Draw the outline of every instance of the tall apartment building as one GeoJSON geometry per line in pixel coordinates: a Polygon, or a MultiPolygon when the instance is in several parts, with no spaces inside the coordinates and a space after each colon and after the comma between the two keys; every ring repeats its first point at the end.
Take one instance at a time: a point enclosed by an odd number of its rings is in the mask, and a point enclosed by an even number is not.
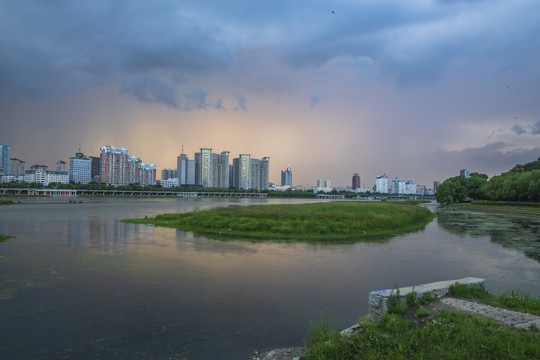
{"type": "Polygon", "coordinates": [[[98,183],[100,182],[101,161],[101,157],[90,156],[89,158],[91,161],[91,181],[98,183]]]}
{"type": "Polygon", "coordinates": [[[138,157],[134,155],[128,155],[127,168],[126,177],[127,175],[127,184],[132,184],[139,183],[140,185],[141,171],[141,164],[142,162],[139,157],[138,157]]]}
{"type": "Polygon", "coordinates": [[[161,170],[161,180],[165,180],[170,179],[177,178],[177,170],[175,169],[168,169],[166,168],[161,170]]]}
{"type": "Polygon", "coordinates": [[[4,174],[6,175],[10,173],[10,167],[11,151],[11,147],[7,145],[0,145],[0,169],[2,169],[4,174]]]}
{"type": "Polygon", "coordinates": [[[66,166],[66,162],[62,160],[60,160],[56,163],[57,167],[57,171],[63,172],[67,171],[65,170],[66,166]]]}
{"type": "Polygon", "coordinates": [[[107,146],[103,146],[100,150],[100,162],[101,166],[100,175],[100,182],[105,184],[114,185],[128,185],[128,178],[127,174],[128,170],[128,149],[123,147],[107,146]]]}
{"type": "Polygon", "coordinates": [[[290,167],[286,167],[288,168],[284,171],[281,171],[281,186],[292,186],[292,172],[290,167]]]}
{"type": "Polygon", "coordinates": [[[140,169],[138,183],[143,186],[154,185],[156,184],[156,165],[152,163],[140,163],[140,169]]]}
{"type": "Polygon", "coordinates": [[[91,170],[92,160],[85,157],[79,148],[79,152],[76,152],[75,156],[70,158],[69,177],[69,181],[73,183],[80,184],[87,184],[92,181],[91,170]]]}
{"type": "Polygon", "coordinates": [[[195,171],[196,167],[195,160],[190,160],[186,154],[180,154],[177,158],[177,165],[176,174],[179,181],[179,186],[192,185],[196,185],[195,178],[195,171]]]}
{"type": "Polygon", "coordinates": [[[360,188],[361,186],[361,180],[359,174],[360,173],[353,173],[352,182],[352,189],[355,190],[360,188]]]}
{"type": "Polygon", "coordinates": [[[25,162],[16,158],[11,158],[10,161],[10,170],[7,172],[13,175],[18,177],[20,176],[24,176],[25,174],[25,162]]]}
{"type": "Polygon", "coordinates": [[[376,185],[375,190],[377,193],[381,193],[385,194],[388,193],[389,186],[389,182],[388,178],[385,173],[383,176],[377,176],[376,181],[376,185]]]}
{"type": "Polygon", "coordinates": [[[229,173],[229,151],[224,151],[219,154],[213,153],[211,148],[201,148],[201,152],[195,153],[195,185],[201,185],[205,188],[230,188],[229,173]]]}
{"type": "Polygon", "coordinates": [[[416,195],[417,193],[417,184],[414,182],[410,180],[409,180],[405,182],[405,185],[404,194],[411,194],[416,195]]]}
{"type": "Polygon", "coordinates": [[[250,154],[240,154],[238,158],[233,159],[233,177],[232,175],[233,181],[232,187],[239,189],[247,189],[264,190],[268,189],[269,177],[269,157],[265,157],[261,159],[252,159],[250,154]]]}
{"type": "Polygon", "coordinates": [[[392,193],[395,194],[404,194],[405,192],[405,182],[404,180],[400,180],[396,177],[393,181],[392,179],[392,193]]]}
{"type": "Polygon", "coordinates": [[[461,169],[460,171],[460,175],[466,177],[464,178],[469,178],[470,176],[470,171],[467,169],[461,169]]]}
{"type": "Polygon", "coordinates": [[[129,155],[128,151],[125,147],[103,146],[100,150],[100,182],[105,184],[118,185],[140,184],[144,186],[156,184],[156,169],[155,164],[149,163],[143,163],[140,158],[134,155],[129,155]]]}

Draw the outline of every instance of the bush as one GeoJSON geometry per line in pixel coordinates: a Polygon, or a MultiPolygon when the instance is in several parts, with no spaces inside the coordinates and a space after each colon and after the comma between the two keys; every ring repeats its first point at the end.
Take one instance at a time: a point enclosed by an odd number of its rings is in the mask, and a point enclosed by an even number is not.
{"type": "Polygon", "coordinates": [[[435,298],[435,297],[434,293],[430,292],[426,292],[428,293],[423,293],[418,300],[419,305],[426,305],[432,303],[435,298]]]}

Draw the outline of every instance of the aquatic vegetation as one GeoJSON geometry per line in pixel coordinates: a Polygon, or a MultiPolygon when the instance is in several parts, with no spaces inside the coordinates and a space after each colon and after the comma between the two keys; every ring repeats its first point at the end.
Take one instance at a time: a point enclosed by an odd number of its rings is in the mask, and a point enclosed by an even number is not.
{"type": "Polygon", "coordinates": [[[4,242],[11,238],[12,237],[7,235],[1,234],[0,235],[0,242],[4,242]]]}
{"type": "Polygon", "coordinates": [[[424,208],[406,203],[376,202],[328,202],[322,203],[274,205],[234,206],[182,214],[163,214],[152,218],[123,220],[126,222],[148,224],[175,228],[186,231],[192,231],[205,236],[220,238],[273,239],[278,240],[288,239],[301,240],[324,240],[333,241],[347,239],[359,239],[421,229],[434,218],[434,214],[424,208]]]}

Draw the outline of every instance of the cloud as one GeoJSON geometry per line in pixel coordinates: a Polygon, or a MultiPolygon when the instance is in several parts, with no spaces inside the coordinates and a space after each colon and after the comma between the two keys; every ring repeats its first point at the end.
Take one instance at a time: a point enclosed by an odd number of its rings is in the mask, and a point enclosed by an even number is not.
{"type": "Polygon", "coordinates": [[[168,106],[179,108],[174,98],[177,92],[171,87],[177,76],[187,79],[224,70],[232,63],[233,50],[223,39],[221,32],[211,24],[203,24],[196,18],[182,11],[184,7],[172,1],[164,1],[150,6],[144,1],[124,1],[112,2],[96,0],[91,2],[66,3],[62,2],[43,3],[39,1],[28,1],[24,5],[2,0],[0,19],[0,44],[2,51],[0,58],[0,93],[7,96],[16,92],[42,95],[54,92],[78,91],[91,87],[115,84],[125,93],[133,96],[139,101],[149,103],[162,103],[168,106]]]}
{"type": "Polygon", "coordinates": [[[523,127],[519,125],[516,125],[511,128],[511,129],[515,134],[520,135],[527,133],[527,132],[523,127]]]}
{"type": "Polygon", "coordinates": [[[431,155],[430,166],[434,172],[442,172],[453,168],[458,170],[464,168],[468,168],[471,172],[476,171],[493,175],[496,175],[509,170],[516,164],[521,163],[525,163],[536,160],[540,154],[540,147],[529,148],[515,147],[508,143],[500,141],[498,142],[490,143],[480,147],[472,147],[457,151],[444,151],[440,150],[431,155]]]}
{"type": "Polygon", "coordinates": [[[326,96],[325,93],[317,92],[313,94],[312,94],[310,98],[310,109],[312,109],[315,105],[316,104],[320,103],[324,98],[326,96]]]}
{"type": "Polygon", "coordinates": [[[239,106],[235,107],[235,111],[239,111],[241,110],[245,112],[247,112],[247,100],[242,93],[236,93],[232,95],[234,96],[234,97],[237,101],[239,106]]]}
{"type": "Polygon", "coordinates": [[[141,74],[143,75],[134,76],[127,78],[123,83],[120,92],[135,97],[138,101],[151,104],[154,103],[161,103],[173,108],[180,109],[180,105],[178,101],[179,91],[176,83],[167,79],[166,79],[159,75],[149,74],[141,74]]]}
{"type": "Polygon", "coordinates": [[[532,125],[531,130],[531,134],[535,134],[536,135],[540,134],[540,120],[534,124],[532,125]]]}

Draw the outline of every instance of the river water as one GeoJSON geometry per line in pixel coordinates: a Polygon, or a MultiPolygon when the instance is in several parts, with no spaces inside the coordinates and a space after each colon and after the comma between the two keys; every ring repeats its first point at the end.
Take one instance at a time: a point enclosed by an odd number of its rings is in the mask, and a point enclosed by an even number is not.
{"type": "Polygon", "coordinates": [[[540,294],[540,262],[524,255],[522,250],[501,246],[497,239],[508,237],[540,240],[540,219],[496,214],[492,215],[444,211],[422,231],[394,236],[383,240],[344,245],[209,240],[189,232],[143,225],[120,223],[120,219],[152,216],[162,213],[185,212],[221,206],[297,202],[303,201],[264,199],[85,199],[83,204],[61,201],[51,203],[35,201],[18,205],[0,206],[0,233],[15,237],[0,245],[0,354],[3,359],[247,359],[256,350],[300,345],[307,338],[311,322],[318,322],[322,315],[329,317],[333,328],[347,328],[367,312],[367,300],[369,291],[472,276],[487,279],[487,288],[494,293],[514,290],[535,295],[540,294]]]}

